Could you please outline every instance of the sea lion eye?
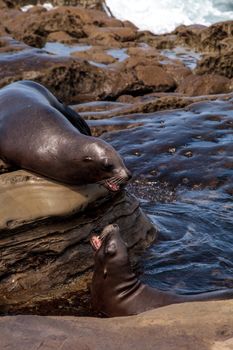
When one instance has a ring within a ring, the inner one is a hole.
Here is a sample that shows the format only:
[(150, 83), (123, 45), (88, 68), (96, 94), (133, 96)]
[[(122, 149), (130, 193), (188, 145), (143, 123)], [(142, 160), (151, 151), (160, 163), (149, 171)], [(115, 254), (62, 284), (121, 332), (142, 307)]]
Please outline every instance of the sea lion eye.
[(83, 160), (87, 162), (92, 161), (92, 157), (88, 156), (84, 157)]

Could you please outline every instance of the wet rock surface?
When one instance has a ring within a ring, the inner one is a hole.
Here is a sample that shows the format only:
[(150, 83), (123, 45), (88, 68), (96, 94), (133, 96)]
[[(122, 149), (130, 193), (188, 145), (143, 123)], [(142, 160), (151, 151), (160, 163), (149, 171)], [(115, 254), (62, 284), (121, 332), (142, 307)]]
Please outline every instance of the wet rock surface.
[(143, 348), (149, 349), (178, 350), (183, 349), (202, 350), (223, 350), (232, 348), (233, 340), (233, 318), (231, 310), (233, 306), (232, 301), (222, 301), (218, 302), (192, 303), (180, 305), (173, 305), (152, 311), (133, 317), (105, 319), (89, 318), (24, 316), (6, 317), (0, 319), (1, 341), (1, 345), (2, 349), (32, 349), (36, 346), (45, 349), (50, 349), (53, 347), (60, 347), (60, 349), (78, 349), (83, 350), (88, 348), (97, 349), (102, 349), (106, 347), (109, 349), (130, 349), (132, 348), (140, 350)]

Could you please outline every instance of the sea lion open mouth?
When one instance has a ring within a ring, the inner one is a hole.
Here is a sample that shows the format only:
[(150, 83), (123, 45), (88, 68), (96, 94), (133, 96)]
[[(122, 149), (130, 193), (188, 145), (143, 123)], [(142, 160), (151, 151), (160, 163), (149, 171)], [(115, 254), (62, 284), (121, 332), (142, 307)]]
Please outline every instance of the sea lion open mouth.
[(109, 190), (113, 192), (116, 192), (120, 190), (122, 186), (126, 183), (128, 179), (127, 179), (120, 177), (114, 177), (107, 179), (101, 182), (105, 188), (106, 187)]
[(90, 242), (94, 251), (96, 251), (100, 249), (102, 244), (102, 242), (100, 238), (100, 236), (94, 235), (90, 238)]
[(93, 234), (91, 238), (90, 237), (90, 242), (92, 247), (95, 252), (97, 252), (101, 247), (104, 241), (110, 232), (106, 231), (108, 230), (103, 230), (100, 235)]

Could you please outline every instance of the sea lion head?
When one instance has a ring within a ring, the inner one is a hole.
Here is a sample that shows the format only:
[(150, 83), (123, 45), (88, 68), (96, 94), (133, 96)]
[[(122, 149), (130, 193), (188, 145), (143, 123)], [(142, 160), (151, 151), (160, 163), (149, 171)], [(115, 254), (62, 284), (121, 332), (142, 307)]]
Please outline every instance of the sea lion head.
[(121, 157), (115, 149), (111, 145), (100, 139), (92, 137), (88, 137), (88, 141), (82, 151), (82, 158), (87, 171), (86, 175), (89, 180), (94, 183), (96, 182), (101, 184), (111, 191), (117, 191), (132, 177), (130, 171), (126, 167)]
[(113, 275), (115, 270), (119, 272), (119, 268), (128, 265), (129, 260), (128, 259), (128, 249), (126, 243), (122, 239), (120, 233), (119, 226), (116, 224), (110, 224), (105, 227), (99, 235), (93, 235), (90, 241), (93, 248), (95, 252), (95, 267), (100, 269), (102, 272), (103, 278), (106, 278), (108, 271), (111, 271), (111, 275)]
[(99, 235), (93, 235), (90, 241), (95, 253), (95, 258), (94, 273), (92, 278), (91, 291), (91, 296), (92, 306), (94, 310), (108, 316), (119, 316), (124, 314), (125, 302), (127, 303), (128, 293), (125, 294), (129, 287), (129, 283), (135, 283), (135, 277), (132, 273), (129, 261), (127, 245), (121, 238), (119, 228), (117, 224), (112, 224), (105, 227)]

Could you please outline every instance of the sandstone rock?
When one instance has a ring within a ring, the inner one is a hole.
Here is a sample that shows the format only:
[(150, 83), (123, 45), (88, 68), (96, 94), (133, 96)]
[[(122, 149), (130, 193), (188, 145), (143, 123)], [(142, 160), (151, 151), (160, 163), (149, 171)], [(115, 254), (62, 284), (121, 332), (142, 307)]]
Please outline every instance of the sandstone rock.
[(92, 47), (88, 50), (84, 51), (76, 51), (72, 53), (72, 56), (75, 57), (104, 64), (111, 64), (117, 61), (117, 59), (110, 55), (103, 49), (102, 48), (97, 46), (98, 47)]
[(121, 68), (117, 67), (119, 73), (116, 77), (115, 85), (114, 89), (117, 96), (124, 94), (137, 95), (141, 95), (150, 92), (173, 91), (176, 86), (175, 82), (171, 76), (163, 69), (162, 65), (155, 63), (149, 59), (130, 57), (123, 62), (120, 67)]
[(45, 178), (37, 176), (22, 170), (9, 173), (0, 176), (0, 189), (1, 193), (0, 202), (0, 230), (14, 229), (21, 226), (32, 222), (50, 217), (64, 216), (70, 213), (83, 211), (87, 205), (102, 197), (106, 196), (108, 192), (103, 186), (93, 185), (79, 187), (62, 185), (54, 181), (49, 181)]
[(233, 62), (232, 52), (231, 51), (227, 51), (219, 54), (211, 54), (203, 56), (203, 57), (198, 63), (197, 67), (195, 71), (198, 74), (204, 74), (209, 73), (209, 74), (213, 73), (218, 74), (224, 76), (228, 78), (232, 78), (233, 76), (233, 72), (232, 68)]
[(174, 305), (150, 311), (137, 316), (126, 317), (107, 319), (71, 317), (52, 317), (24, 316), (4, 317), (0, 318), (1, 340), (1, 349), (21, 350), (34, 348), (49, 349), (55, 348), (75, 350), (93, 349), (98, 350), (107, 349), (111, 350), (126, 349), (131, 349), (140, 350), (145, 349), (152, 350), (156, 349), (167, 350), (179, 350), (183, 349), (196, 350), (228, 350), (232, 349), (233, 339), (233, 315), (232, 311), (233, 305), (233, 301), (220, 301), (216, 302), (208, 302)]
[(187, 25), (180, 25), (182, 26), (177, 27), (173, 33), (174, 34), (176, 35), (176, 45), (182, 45), (187, 46), (191, 48), (196, 49), (200, 47), (200, 36), (202, 32), (206, 29), (206, 26), (200, 25), (191, 25), (185, 26)]
[(120, 43), (123, 43), (128, 41), (132, 41), (136, 39), (137, 33), (136, 29), (134, 29), (130, 27), (104, 27), (88, 26), (84, 26), (84, 31), (85, 33), (88, 37), (88, 42), (92, 44), (99, 44), (111, 47), (116, 47), (121, 46)]
[[(0, 72), (0, 88), (14, 81), (25, 79), (34, 80), (43, 84), (48, 88), (59, 98), (64, 102), (68, 103), (73, 102), (93, 100), (103, 98), (109, 95), (115, 95), (114, 89), (115, 79), (115, 73), (106, 71), (98, 67), (91, 65), (87, 62), (75, 58), (67, 57), (61, 57), (49, 54), (43, 50), (35, 49), (29, 47), (25, 47), (16, 55), (12, 55), (8, 46), (5, 53), (0, 56), (1, 71)], [(11, 45), (13, 51), (15, 45)]]
[(2, 9), (18, 7), (17, 1), (11, 0), (0, 0), (0, 9)]
[(78, 42), (77, 38), (73, 37), (69, 34), (63, 31), (56, 31), (49, 34), (48, 33), (47, 40), (49, 42), (58, 42), (70, 45), (74, 44)]
[[(15, 38), (33, 46), (42, 47), (47, 40), (52, 37), (52, 33), (63, 32), (72, 37), (76, 42), (81, 38), (85, 38), (88, 36), (83, 29), (85, 26), (89, 27), (93, 26), (96, 31), (101, 30), (99, 27), (111, 27), (114, 34), (114, 27), (123, 27), (124, 24), (120, 21), (110, 18), (101, 11), (91, 10), (75, 7), (61, 7), (48, 11), (41, 7), (35, 7), (25, 13), (20, 11), (14, 12), (14, 16), (12, 16), (12, 11), (4, 18), (3, 23), (9, 33)], [(124, 32), (136, 32), (131, 28), (122, 28), (121, 38)], [(117, 28), (116, 37), (118, 32), (119, 34), (121, 28)], [(33, 41), (31, 38), (37, 38)], [(58, 35), (56, 39), (60, 39)]]
[(216, 23), (214, 24), (202, 31), (200, 36), (201, 42), (201, 47), (203, 51), (208, 52), (212, 52), (219, 53), (219, 51), (227, 51), (228, 49), (232, 50), (232, 45), (229, 45), (228, 44), (228, 40), (232, 44), (233, 36), (233, 21), (224, 21), (226, 22), (222, 22)]
[(201, 76), (197, 75), (190, 75), (186, 78), (184, 80), (179, 86), (177, 90), (177, 92), (185, 94), (189, 96), (193, 96), (215, 94), (219, 94), (231, 92), (233, 88), (231, 81), (231, 80), (225, 77), (215, 74), (206, 74)]
[(181, 62), (173, 60), (174, 61), (165, 61), (163, 67), (168, 74), (173, 78), (177, 85), (178, 86), (192, 73), (191, 69), (187, 67)]
[(145, 246), (154, 240), (156, 236), (156, 231), (140, 209), (139, 204), (135, 198), (125, 192), (121, 192), (115, 196), (108, 197), (106, 189), (97, 185), (92, 185), (80, 187), (68, 186), (60, 184), (24, 171), (9, 172), (0, 176), (1, 207), (0, 214), (0, 311), (10, 312), (22, 309), (22, 307), (32, 308), (34, 304), (50, 299), (61, 297), (70, 290), (74, 290), (80, 293), (87, 289), (86, 281), (90, 275), (93, 265), (92, 250), (88, 242), (91, 232), (97, 227), (102, 227), (111, 222), (117, 222), (121, 228), (122, 235), (131, 247), (135, 245)]

